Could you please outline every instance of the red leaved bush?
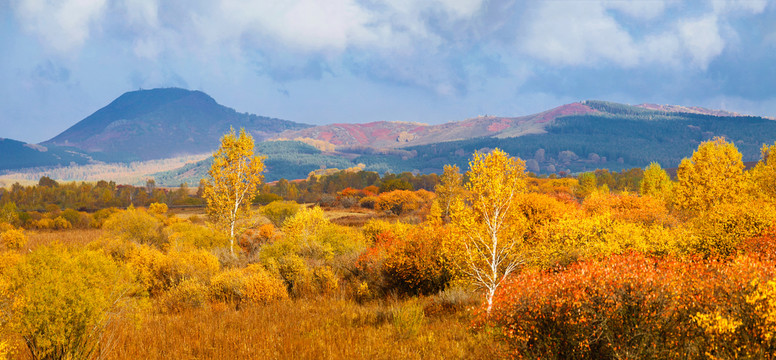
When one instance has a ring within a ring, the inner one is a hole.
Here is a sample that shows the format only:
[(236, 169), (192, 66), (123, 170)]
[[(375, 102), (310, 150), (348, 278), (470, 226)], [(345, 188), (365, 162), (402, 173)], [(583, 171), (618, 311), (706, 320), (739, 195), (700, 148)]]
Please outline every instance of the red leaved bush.
[(447, 234), (447, 230), (443, 227), (427, 226), (417, 226), (407, 233), (404, 238), (399, 238), (390, 231), (385, 231), (377, 235), (374, 246), (367, 249), (358, 259), (357, 266), (360, 270), (362, 275), (371, 286), (386, 291), (395, 291), (405, 294), (432, 294), (444, 289), (453, 276), (455, 270), (444, 247), (445, 243), (443, 239)]
[[(629, 253), (598, 260), (582, 261), (560, 271), (525, 272), (516, 276), (497, 294), (491, 318), (484, 320), (503, 329), (505, 337), (516, 358), (554, 358), (563, 359), (586, 358), (603, 359), (626, 358), (691, 358), (752, 356), (761, 357), (774, 353), (776, 344), (769, 336), (754, 305), (746, 299), (755, 289), (756, 280), (762, 282), (774, 279), (775, 262), (756, 256), (742, 255), (735, 259), (725, 261), (694, 259), (653, 258), (637, 253)], [(716, 321), (702, 326), (697, 314), (714, 314)], [(773, 238), (760, 240), (773, 244)]]

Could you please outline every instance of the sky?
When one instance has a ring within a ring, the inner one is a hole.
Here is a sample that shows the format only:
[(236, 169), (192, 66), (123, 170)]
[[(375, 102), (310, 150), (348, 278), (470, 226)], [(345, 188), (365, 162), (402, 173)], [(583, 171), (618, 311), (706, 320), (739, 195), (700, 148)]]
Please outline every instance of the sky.
[(271, 1), (221, 0), (0, 0), (0, 137), (35, 143), (49, 140), (127, 91), (164, 87), (179, 87), (206, 92), (220, 103), (240, 111), (312, 124), (383, 121), (409, 121), (436, 124), (484, 115), (522, 116), (588, 98), (633, 104), (652, 103), (707, 107), (776, 118), (776, 1), (569, 0), (527, 1), (503, 0), (293, 0)]

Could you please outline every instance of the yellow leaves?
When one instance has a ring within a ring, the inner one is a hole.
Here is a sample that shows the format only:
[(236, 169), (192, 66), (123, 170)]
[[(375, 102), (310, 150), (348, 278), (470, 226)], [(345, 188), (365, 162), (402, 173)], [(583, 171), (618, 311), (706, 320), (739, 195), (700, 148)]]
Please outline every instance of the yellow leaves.
[(103, 223), (103, 228), (108, 236), (115, 237), (122, 240), (154, 245), (160, 247), (164, 245), (165, 241), (162, 230), (163, 224), (156, 216), (152, 215), (141, 209), (130, 208), (113, 214)]
[(15, 250), (19, 249), (23, 247), (27, 244), (28, 239), (24, 233), (21, 229), (11, 229), (0, 233), (0, 245), (2, 245), (7, 249), (11, 250)]
[(748, 304), (754, 305), (755, 311), (754, 315), (762, 321), (762, 332), (766, 340), (770, 341), (773, 340), (776, 334), (776, 281), (770, 280), (765, 283), (761, 283), (755, 280), (751, 283), (756, 289), (749, 295), (745, 297)]
[(26, 338), (29, 349), (35, 358), (48, 358), (56, 353), (65, 358), (88, 358), (98, 348), (104, 332), (110, 322), (132, 311), (137, 303), (137, 288), (128, 269), (98, 251), (72, 250), (56, 246), (39, 248), (27, 255), (14, 267), (9, 287), (14, 297), (11, 307), (11, 318), (8, 325), (10, 330)]
[(741, 321), (729, 317), (725, 317), (718, 311), (711, 313), (698, 313), (691, 316), (692, 320), (702, 328), (707, 335), (716, 337), (730, 335), (735, 333), (736, 329), (742, 325)]
[(9, 343), (4, 340), (0, 340), (0, 360), (4, 360), (9, 359), (12, 353), (13, 348), (12, 347)]
[(377, 198), (374, 205), (375, 210), (382, 211), (391, 211), (392, 213), (397, 215), (420, 208), (424, 201), (416, 192), (407, 190), (394, 190), (392, 191), (380, 194)]
[(676, 204), (681, 208), (693, 213), (709, 209), (717, 204), (726, 203), (732, 203), (738, 201), (741, 197), (745, 188), (746, 179), (743, 169), (742, 155), (732, 143), (728, 143), (724, 138), (716, 138), (713, 140), (702, 143), (693, 154), (691, 159), (685, 159), (681, 162), (677, 171), (678, 183), (676, 187)]
[(643, 196), (650, 196), (668, 202), (672, 193), (674, 185), (667, 173), (661, 167), (658, 163), (653, 162), (645, 169), (643, 178), (639, 186), (639, 194)]
[(264, 157), (254, 156), (254, 139), (242, 129), (237, 137), (233, 129), (222, 138), (220, 147), (214, 155), (213, 163), (209, 172), (211, 179), (206, 182), (204, 193), (208, 206), (208, 214), (230, 234), (230, 248), (233, 252), (235, 234), (237, 222), (249, 209), (250, 201), (257, 193), (259, 184), (263, 181), (262, 173), (264, 169)]
[(468, 273), (475, 283), (487, 290), (488, 312), (490, 312), (493, 296), (500, 283), (523, 262), (519, 252), (528, 223), (525, 217), (518, 210), (516, 205), (518, 197), (527, 190), (525, 164), (522, 160), (511, 157), (500, 149), (496, 149), (489, 154), (475, 153), (469, 164), (468, 181), (465, 187), (468, 192), (463, 200), (455, 200), (451, 208), (451, 218), (456, 232), (462, 235), (467, 253)]

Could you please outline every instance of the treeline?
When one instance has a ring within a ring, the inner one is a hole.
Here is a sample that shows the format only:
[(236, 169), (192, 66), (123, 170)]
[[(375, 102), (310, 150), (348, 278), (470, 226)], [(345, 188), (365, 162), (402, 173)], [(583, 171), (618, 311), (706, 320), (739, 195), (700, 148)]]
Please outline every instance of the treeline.
[(112, 181), (99, 181), (95, 183), (81, 182), (59, 183), (44, 175), (39, 181), (37, 185), (25, 186), (15, 183), (8, 189), (0, 188), (0, 206), (11, 203), (20, 210), (27, 211), (39, 211), (49, 209), (53, 207), (59, 209), (74, 209), (84, 211), (92, 211), (111, 207), (148, 206), (152, 203), (162, 203), (170, 205), (201, 205), (205, 202), (200, 198), (189, 194), (190, 190), (186, 184), (182, 184), (177, 190), (171, 190), (157, 187), (154, 180), (148, 180), (145, 187), (140, 187), (129, 185), (118, 185)]

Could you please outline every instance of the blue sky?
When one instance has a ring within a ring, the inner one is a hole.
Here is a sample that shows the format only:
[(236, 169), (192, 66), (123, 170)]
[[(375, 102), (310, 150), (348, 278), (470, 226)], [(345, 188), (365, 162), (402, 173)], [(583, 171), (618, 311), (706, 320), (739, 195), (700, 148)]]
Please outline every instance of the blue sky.
[(221, 103), (240, 111), (314, 124), (341, 122), (408, 121), (439, 123), (483, 115), (518, 116), (589, 98), (636, 104), (647, 102), (716, 108), (757, 115), (776, 116), (776, 1), (643, 1), (367, 0), (295, 0), (273, 1), (206, 0), (0, 0), (0, 136), (34, 143), (49, 139), (127, 91), (160, 87), (179, 87), (202, 90)]

